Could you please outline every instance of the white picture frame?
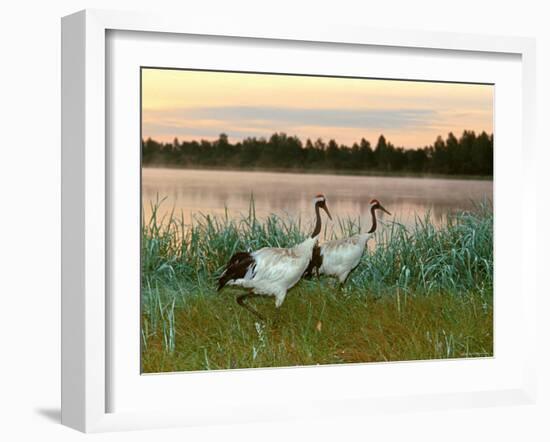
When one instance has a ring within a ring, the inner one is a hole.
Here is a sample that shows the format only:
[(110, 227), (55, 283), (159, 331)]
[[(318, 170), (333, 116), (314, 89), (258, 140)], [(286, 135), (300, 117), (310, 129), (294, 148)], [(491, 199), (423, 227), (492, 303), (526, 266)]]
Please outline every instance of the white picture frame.
[[(376, 47), (466, 52), (482, 57), (486, 54), (506, 54), (521, 58), (521, 90), (517, 92), (521, 105), (521, 118), (516, 129), (521, 143), (521, 184), (516, 195), (522, 202), (522, 220), (534, 219), (535, 197), (534, 157), (535, 47), (533, 39), (408, 31), (397, 32), (365, 28), (357, 29), (340, 26), (310, 26), (295, 28), (279, 24), (253, 23), (209, 23), (205, 21), (190, 21), (183, 26), (179, 18), (97, 10), (86, 10), (63, 18), (62, 25), (62, 423), (85, 432), (266, 420), (302, 417), (367, 414), (372, 411), (391, 411), (480, 406), (533, 402), (536, 394), (534, 356), (534, 339), (524, 339), (525, 346), (517, 356), (522, 372), (500, 387), (485, 389), (481, 387), (456, 393), (434, 390), (425, 394), (392, 392), (386, 395), (349, 397), (336, 393), (302, 403), (290, 398), (287, 404), (275, 403), (270, 407), (258, 407), (248, 398), (223, 403), (239, 409), (243, 417), (198, 407), (192, 412), (184, 406), (153, 410), (113, 411), (109, 404), (109, 393), (113, 387), (109, 373), (114, 359), (108, 336), (113, 319), (107, 292), (109, 285), (109, 245), (113, 231), (108, 228), (111, 206), (107, 121), (110, 111), (108, 107), (109, 78), (106, 74), (108, 52), (107, 32), (152, 32), (167, 35), (219, 36), (284, 41), (286, 45), (302, 42)], [(529, 256), (536, 257), (534, 232), (520, 228), (517, 234), (518, 269), (520, 293), (517, 303), (523, 314), (514, 326), (520, 328), (523, 337), (534, 337), (536, 308), (535, 266), (530, 265)], [(259, 384), (269, 378), (280, 383), (279, 370), (240, 371), (238, 377)], [(221, 388), (229, 382), (229, 373), (204, 374), (194, 380), (206, 386), (211, 381)], [(164, 387), (175, 381), (178, 376), (165, 376)], [(310, 370), (305, 377), (311, 377), (311, 369), (293, 369), (294, 378), (303, 370)], [(409, 371), (423, 363), (408, 362)], [(496, 244), (496, 256), (507, 252)], [(378, 365), (377, 371), (388, 370), (389, 365)], [(336, 370), (350, 370), (345, 367), (332, 367), (332, 376)], [(469, 370), (477, 371), (476, 365), (470, 365)], [(440, 370), (451, 369), (441, 364)], [(360, 365), (351, 370), (362, 370)]]

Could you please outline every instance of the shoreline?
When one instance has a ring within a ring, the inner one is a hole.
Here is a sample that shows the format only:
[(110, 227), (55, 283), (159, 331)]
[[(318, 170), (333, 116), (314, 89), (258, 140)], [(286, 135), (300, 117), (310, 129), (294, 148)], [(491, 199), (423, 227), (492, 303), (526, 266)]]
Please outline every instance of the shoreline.
[(353, 176), (378, 177), (412, 178), (427, 179), (444, 179), (448, 180), (479, 181), (493, 181), (493, 176), (465, 175), (420, 173), (414, 172), (394, 172), (372, 171), (364, 171), (320, 169), (313, 169), (293, 168), (289, 169), (271, 168), (250, 168), (220, 167), (203, 167), (196, 165), (189, 167), (179, 165), (165, 164), (150, 164), (146, 165), (142, 165), (142, 169), (162, 169), (185, 170), (208, 171), (252, 172), (291, 174), (318, 175)]

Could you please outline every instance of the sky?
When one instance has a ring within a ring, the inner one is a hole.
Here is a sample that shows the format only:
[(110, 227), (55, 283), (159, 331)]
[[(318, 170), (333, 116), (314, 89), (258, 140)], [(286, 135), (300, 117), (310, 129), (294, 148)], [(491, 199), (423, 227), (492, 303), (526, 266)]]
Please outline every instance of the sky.
[(142, 69), (142, 137), (171, 143), (176, 137), (181, 141), (206, 139), (215, 140), (222, 132), (228, 135), (230, 142), (236, 142), (248, 137), (269, 137), (275, 132), (284, 132), (290, 136), (297, 136), (304, 141), (309, 138), (313, 141), (320, 138), (326, 141), (334, 139), (340, 144), (352, 145), (364, 138), (375, 144), (381, 133), (396, 146), (415, 148), (432, 144), (438, 135), (445, 137), (451, 132), (458, 136), (465, 130), (493, 132), (493, 86), (468, 84), (302, 76), (154, 69)]

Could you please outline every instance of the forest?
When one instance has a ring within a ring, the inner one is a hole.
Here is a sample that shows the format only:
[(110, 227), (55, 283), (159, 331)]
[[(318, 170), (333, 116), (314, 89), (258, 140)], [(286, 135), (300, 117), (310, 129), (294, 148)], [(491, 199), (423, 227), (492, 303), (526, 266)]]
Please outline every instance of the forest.
[(332, 139), (327, 142), (321, 139), (314, 140), (308, 139), (304, 142), (296, 136), (290, 136), (281, 132), (272, 134), (269, 139), (252, 137), (234, 143), (230, 142), (227, 134), (221, 133), (217, 140), (184, 141), (180, 142), (177, 138), (171, 143), (158, 142), (150, 138), (142, 141), (142, 166), (159, 166), (189, 168), (216, 168), (259, 170), (289, 170), (318, 172), (337, 171), (342, 173), (419, 174), (427, 174), (489, 177), (493, 175), (493, 135), (482, 132), (477, 134), (473, 131), (465, 130), (458, 139), (452, 132), (445, 138), (438, 136), (432, 145), (408, 149), (394, 145), (381, 134), (374, 146), (364, 138), (350, 146), (338, 143)]

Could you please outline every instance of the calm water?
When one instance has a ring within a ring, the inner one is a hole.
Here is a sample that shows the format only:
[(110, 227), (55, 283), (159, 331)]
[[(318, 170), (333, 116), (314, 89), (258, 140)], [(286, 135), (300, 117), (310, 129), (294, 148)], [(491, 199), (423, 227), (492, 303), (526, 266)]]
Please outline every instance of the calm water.
[[(248, 212), (251, 192), (254, 196), (257, 216), (264, 217), (272, 213), (282, 216), (300, 217), (309, 222), (313, 217), (312, 198), (319, 193), (325, 194), (333, 218), (349, 216), (360, 220), (363, 227), (370, 227), (369, 201), (375, 197), (390, 211), (395, 219), (407, 225), (412, 225), (416, 216), (424, 217), (427, 212), (435, 224), (439, 225), (449, 211), (472, 209), (473, 202), (492, 200), (493, 181), (414, 178), (348, 176), (255, 172), (191, 170), (148, 168), (143, 168), (142, 195), (146, 219), (150, 214), (150, 202), (155, 200), (157, 195), (167, 198), (163, 204), (161, 212), (167, 212), (175, 208), (176, 213), (183, 213), (186, 220), (201, 213), (223, 215), (226, 206), (230, 216), (236, 218)], [(381, 213), (380, 218), (386, 221), (393, 218)]]

